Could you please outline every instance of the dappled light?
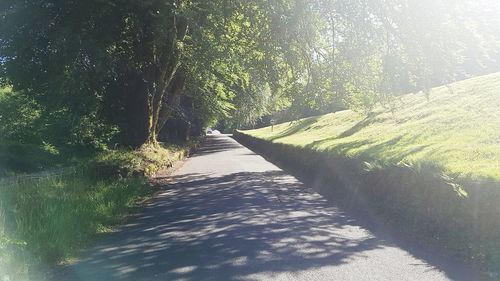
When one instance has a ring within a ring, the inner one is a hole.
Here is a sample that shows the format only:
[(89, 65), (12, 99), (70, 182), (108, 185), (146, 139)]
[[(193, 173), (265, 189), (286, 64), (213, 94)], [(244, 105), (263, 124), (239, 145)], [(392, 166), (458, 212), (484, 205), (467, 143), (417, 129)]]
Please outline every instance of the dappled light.
[[(410, 263), (414, 275), (437, 267), (457, 280), (468, 280), (472, 273), (466, 269), (447, 271), (447, 265), (436, 260), (428, 264), (421, 253), (407, 245), (408, 252), (399, 249), (402, 245), (367, 219), (339, 208), (290, 175), (274, 166), (267, 164), (260, 157), (258, 172), (243, 172), (227, 173), (229, 167), (215, 168), (222, 175), (205, 174), (184, 172), (170, 178), (170, 183), (162, 189), (156, 199), (145, 207), (144, 211), (134, 217), (115, 234), (104, 240), (99, 246), (89, 249), (81, 262), (68, 268), (62, 268), (57, 276), (61, 278), (87, 280), (106, 280), (117, 278), (136, 280), (235, 280), (264, 279), (285, 280), (288, 274), (299, 276), (309, 273), (325, 274), (335, 268), (340, 272), (356, 269), (350, 276), (355, 279), (362, 278), (373, 259), (387, 251), (400, 257), (390, 262), (394, 268)], [(227, 137), (207, 139), (208, 153), (202, 149), (191, 161), (203, 161), (202, 156), (213, 160), (236, 153), (242, 161), (258, 157)], [(372, 273), (387, 280), (393, 278), (390, 271), (386, 271), (384, 267), (379, 267)], [(343, 275), (327, 275), (339, 277)]]
[(0, 0), (0, 280), (273, 280), (496, 280), (500, 278), (500, 50), (500, 0), (106, 0), (64, 1), (42, 0)]
[[(159, 196), (168, 200), (148, 206), (144, 214), (134, 219), (137, 223), (122, 228), (125, 237), (113, 237), (114, 243), (92, 249), (92, 253), (81, 266), (75, 266), (73, 270), (78, 274), (80, 269), (84, 280), (106, 280), (108, 276), (135, 279), (153, 278), (198, 280), (203, 279), (230, 280), (262, 274), (270, 276), (289, 271), (298, 272), (311, 267), (333, 266), (347, 262), (355, 256), (363, 256), (365, 252), (385, 247), (384, 243), (356, 225), (349, 225), (355, 221), (343, 215), (334, 216), (338, 211), (313, 195), (301, 190), (301, 186), (295, 181), (285, 178), (282, 172), (266, 172), (262, 173), (241, 173), (218, 178), (205, 177), (201, 175), (187, 175), (172, 179), (179, 183), (171, 185)], [(336, 236), (332, 226), (340, 226), (350, 229), (351, 237)], [(89, 273), (94, 266), (104, 272)], [(99, 268), (110, 259), (112, 263)], [(290, 199), (288, 193), (298, 193)]]

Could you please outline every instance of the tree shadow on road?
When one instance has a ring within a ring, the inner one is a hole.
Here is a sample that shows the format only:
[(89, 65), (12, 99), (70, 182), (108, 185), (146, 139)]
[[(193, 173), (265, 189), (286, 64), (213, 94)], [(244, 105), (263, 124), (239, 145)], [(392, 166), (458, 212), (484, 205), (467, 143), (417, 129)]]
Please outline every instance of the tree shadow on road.
[(197, 157), (211, 154), (221, 152), (227, 151), (232, 149), (241, 147), (239, 144), (224, 136), (211, 135), (213, 136), (207, 136), (200, 147), (193, 155), (192, 157)]
[(366, 251), (384, 247), (384, 242), (366, 233), (357, 233), (358, 237), (343, 237), (336, 235), (329, 226), (348, 227), (355, 224), (355, 220), (338, 211), (318, 195), (304, 190), (300, 182), (280, 171), (271, 171), (262, 173), (239, 173), (216, 178), (199, 175), (187, 175), (173, 178), (173, 182), (178, 182), (167, 187), (158, 200), (147, 206), (144, 212), (98, 246), (90, 250), (86, 259), (67, 269), (66, 276), (67, 280), (107, 280), (111, 279), (150, 280), (160, 277), (164, 280), (239, 280), (254, 274), (268, 273), (293, 272), (327, 265), (331, 266), (344, 263)]
[[(85, 258), (74, 265), (63, 268), (54, 276), (53, 280), (250, 280), (266, 277), (270, 279), (281, 274), (292, 274), (320, 268), (346, 265), (365, 256), (394, 245), (382, 235), (374, 235), (366, 229), (375, 229), (374, 221), (363, 219), (341, 209), (283, 171), (278, 169), (269, 171), (239, 173), (217, 176), (202, 174), (186, 174), (172, 177), (171, 181), (154, 200), (117, 232), (103, 240), (99, 245), (81, 254)], [(195, 157), (230, 149), (234, 144), (216, 140), (206, 149), (199, 152)], [(437, 267), (456, 280), (471, 280), (469, 275), (459, 272), (451, 272), (437, 263)], [(434, 269), (423, 262), (414, 264), (415, 268), (425, 266), (429, 270)]]
[[(239, 280), (262, 274), (270, 276), (284, 272), (297, 272), (309, 269), (343, 264), (370, 251), (392, 246), (385, 241), (372, 235), (363, 228), (364, 223), (344, 213), (317, 194), (310, 191), (294, 178), (281, 171), (271, 171), (259, 173), (240, 173), (217, 177), (195, 174), (173, 177), (173, 184), (167, 186), (156, 201), (149, 204), (142, 213), (99, 246), (89, 250), (87, 258), (67, 271), (68, 280), (107, 280), (114, 279), (137, 280)], [(336, 229), (349, 229), (350, 236), (338, 235)]]

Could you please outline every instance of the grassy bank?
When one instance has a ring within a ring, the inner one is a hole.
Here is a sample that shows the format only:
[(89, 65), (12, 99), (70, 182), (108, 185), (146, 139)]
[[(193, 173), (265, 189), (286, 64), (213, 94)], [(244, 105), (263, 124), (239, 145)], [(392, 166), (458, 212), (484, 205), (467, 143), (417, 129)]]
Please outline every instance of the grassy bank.
[(19, 175), (12, 177), (0, 179), (0, 279), (8, 276), (13, 280), (38, 280), (45, 268), (73, 257), (79, 250), (89, 245), (99, 234), (112, 232), (115, 225), (122, 223), (137, 204), (155, 191), (148, 184), (147, 178), (162, 169), (172, 165), (176, 161), (186, 156), (192, 143), (184, 146), (148, 147), (136, 151), (124, 150), (107, 151), (94, 156), (81, 159), (79, 164), (69, 168), (55, 169), (45, 173)]
[(310, 174), (325, 177), (331, 188), (342, 188), (349, 191), (388, 222), (398, 226), (404, 232), (419, 239), (431, 240), (457, 256), (478, 261), (486, 267), (500, 269), (500, 208), (497, 203), (500, 199), (500, 119), (498, 111), (500, 104), (500, 74), (498, 73), (459, 82), (445, 87), (434, 88), (429, 94), (419, 93), (402, 96), (396, 103), (402, 105), (393, 110), (379, 106), (368, 116), (349, 110), (277, 125), (273, 127), (241, 132), (239, 138), (258, 150), (290, 163), (295, 163)]
[(440, 167), (448, 174), (459, 177), (500, 180), (500, 116), (500, 72), (490, 75), (478, 77), (442, 87), (432, 89), (428, 96), (422, 93), (404, 95), (397, 102), (395, 111), (380, 106), (368, 115), (348, 110), (320, 116), (303, 119), (295, 122), (276, 125), (272, 133), (270, 127), (244, 132), (250, 135), (278, 143), (283, 143), (314, 150), (332, 152), (352, 157), (369, 157), (383, 162), (411, 164), (424, 161), (434, 163)]

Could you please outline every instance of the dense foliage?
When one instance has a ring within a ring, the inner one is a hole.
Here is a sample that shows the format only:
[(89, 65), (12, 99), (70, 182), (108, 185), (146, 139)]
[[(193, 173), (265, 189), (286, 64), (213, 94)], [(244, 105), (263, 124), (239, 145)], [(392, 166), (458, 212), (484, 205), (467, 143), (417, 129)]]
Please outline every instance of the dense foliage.
[[(269, 123), (271, 118), (282, 121), (350, 108), (367, 112), (381, 102), (393, 114), (396, 97), (403, 93), (422, 90), (427, 94), (432, 87), (468, 77), (500, 70), (500, 3), (496, 0), (157, 0), (0, 0), (0, 177), (49, 169), (48, 178), (0, 186), (0, 229), (0, 253), (0, 260), (9, 263), (7, 248), (12, 252), (33, 247), (35, 260), (64, 258), (106, 224), (107, 218), (126, 214), (128, 209), (145, 191), (142, 181), (129, 176), (134, 174), (148, 175), (174, 160), (168, 157), (182, 156), (187, 148), (180, 145), (176, 152), (156, 146), (158, 142), (185, 143), (190, 137), (200, 135), (207, 126), (218, 126), (227, 130)], [(108, 175), (80, 174), (49, 175), (62, 167), (79, 167), (83, 166), (125, 178), (119, 181), (109, 180)], [(54, 239), (62, 228), (67, 232)], [(35, 194), (28, 189), (37, 186)]]
[(24, 100), (21, 112), (31, 112), (23, 124), (7, 131), (6, 138), (19, 138), (19, 132), (37, 134), (41, 140), (54, 146), (71, 145), (102, 147), (115, 143), (138, 147), (145, 143), (156, 143), (159, 135), (162, 140), (185, 139), (190, 135), (201, 133), (204, 127), (223, 121), (228, 127), (247, 126), (267, 115), (290, 119), (349, 107), (368, 110), (380, 102), (390, 105), (392, 96), (414, 90), (426, 90), (433, 86), (469, 76), (494, 71), (500, 64), (499, 40), (500, 30), (494, 1), (434, 1), (386, 0), (355, 1), (339, 0), (253, 0), (247, 1), (225, 0), (210, 1), (192, 0), (105, 1), (5, 0), (0, 6), (0, 62), (5, 84), (10, 84), (16, 92), (15, 100)]

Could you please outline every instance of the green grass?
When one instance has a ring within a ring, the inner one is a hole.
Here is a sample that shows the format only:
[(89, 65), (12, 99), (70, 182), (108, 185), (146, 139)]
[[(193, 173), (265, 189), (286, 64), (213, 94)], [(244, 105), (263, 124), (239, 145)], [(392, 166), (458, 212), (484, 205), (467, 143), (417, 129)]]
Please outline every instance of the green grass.
[(72, 256), (76, 251), (89, 243), (97, 233), (108, 232), (112, 230), (111, 226), (123, 221), (138, 199), (148, 194), (150, 190), (140, 178), (131, 178), (116, 180), (99, 180), (84, 172), (74, 170), (66, 172), (62, 175), (52, 175), (34, 179), (27, 178), (5, 183), (0, 188), (0, 234), (2, 238), (0, 258), (0, 275), (21, 276), (31, 274), (36, 274), (36, 267), (40, 265), (49, 265)]
[(500, 204), (500, 111), (500, 72), (432, 89), (428, 95), (421, 93), (408, 94), (400, 97), (392, 109), (380, 106), (368, 115), (348, 110), (304, 119), (260, 129), (239, 132), (235, 136), (255, 149), (290, 166), (304, 176), (323, 178), (325, 184), (317, 187), (327, 194), (347, 194), (346, 200), (364, 205), (384, 223), (419, 241), (438, 247), (449, 254), (477, 263), (485, 270), (500, 272)]
[[(112, 232), (115, 225), (122, 223), (138, 203), (155, 191), (147, 184), (147, 177), (172, 164), (186, 155), (188, 150), (193, 144), (187, 144), (183, 146), (168, 146), (146, 147), (139, 150), (109, 150), (90, 157), (78, 159), (79, 164), (65, 169), (54, 169), (55, 173), (44, 174), (23, 174), (0, 180), (0, 279), (10, 276), (16, 280), (39, 280), (40, 269), (74, 257), (78, 250), (87, 246), (101, 233)], [(24, 159), (26, 155), (14, 153), (24, 162), (29, 162), (30, 158)], [(31, 160), (37, 162), (36, 158)]]
[(395, 110), (379, 107), (367, 116), (350, 110), (304, 119), (295, 122), (276, 125), (272, 133), (270, 127), (255, 130), (244, 131), (245, 134), (279, 143), (289, 144), (319, 151), (326, 151), (350, 157), (366, 157), (384, 162), (412, 165), (421, 162), (433, 163), (450, 175), (478, 179), (500, 180), (500, 86), (500, 72), (458, 82), (445, 87), (433, 88), (428, 96), (423, 93), (407, 94), (397, 100)]

